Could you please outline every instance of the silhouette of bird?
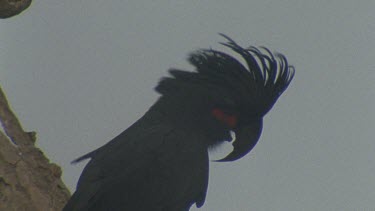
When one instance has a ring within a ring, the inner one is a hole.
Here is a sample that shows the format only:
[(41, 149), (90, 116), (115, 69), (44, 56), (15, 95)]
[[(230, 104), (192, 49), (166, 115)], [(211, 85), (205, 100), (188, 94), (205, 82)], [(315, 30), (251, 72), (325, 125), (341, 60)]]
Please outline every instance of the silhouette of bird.
[(219, 34), (227, 40), (222, 44), (239, 55), (245, 62), (240, 62), (234, 57), (224, 52), (211, 49), (202, 49), (191, 54), (187, 60), (196, 68), (193, 72), (176, 69), (169, 70), (170, 76), (161, 79), (155, 90), (162, 95), (149, 110), (137, 121), (127, 129), (105, 145), (73, 161), (75, 163), (87, 159), (91, 159), (82, 172), (75, 191), (63, 211), (188, 211), (194, 203), (199, 208), (204, 204), (208, 185), (209, 164), (208, 149), (226, 141), (232, 141), (231, 130), (235, 133), (232, 152), (219, 161), (234, 161), (244, 156), (253, 149), (261, 135), (263, 117), (273, 106), (281, 94), (286, 90), (294, 75), (294, 68), (289, 66), (284, 54), (274, 54), (265, 47), (253, 47), (243, 48), (225, 34)]

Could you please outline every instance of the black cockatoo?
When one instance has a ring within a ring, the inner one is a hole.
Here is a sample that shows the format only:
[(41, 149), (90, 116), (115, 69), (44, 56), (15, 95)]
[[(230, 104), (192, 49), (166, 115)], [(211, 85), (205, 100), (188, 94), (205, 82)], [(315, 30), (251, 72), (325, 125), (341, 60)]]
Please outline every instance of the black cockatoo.
[(232, 140), (231, 131), (235, 133), (232, 152), (220, 161), (234, 161), (246, 155), (256, 144), (261, 134), (263, 117), (272, 107), (278, 98), (286, 90), (294, 75), (294, 68), (288, 65), (286, 58), (281, 54), (273, 54), (266, 48), (242, 48), (230, 38), (221, 34), (228, 42), (222, 44), (228, 47), (243, 58), (243, 64), (227, 53), (210, 49), (199, 50), (191, 55), (188, 60), (195, 68), (194, 72), (172, 69), (168, 72), (172, 75), (162, 79), (155, 89), (161, 96), (145, 115), (123, 132), (105, 145), (73, 161), (77, 162), (91, 158), (79, 179), (76, 190), (63, 211), (188, 211), (194, 203), (200, 208), (204, 203), (208, 184), (209, 161), (208, 152), (209, 148), (223, 142)]

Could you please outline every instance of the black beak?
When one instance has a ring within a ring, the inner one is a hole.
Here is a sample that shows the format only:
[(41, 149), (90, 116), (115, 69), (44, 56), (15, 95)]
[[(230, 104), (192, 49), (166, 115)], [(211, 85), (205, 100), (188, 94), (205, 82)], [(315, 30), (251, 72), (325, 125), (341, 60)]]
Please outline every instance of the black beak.
[(235, 141), (232, 143), (233, 147), (233, 151), (224, 158), (216, 161), (219, 162), (224, 162), (233, 161), (237, 160), (241, 158), (251, 151), (256, 144), (260, 137), (262, 129), (262, 120), (257, 120), (259, 121), (254, 121), (249, 124), (245, 124), (247, 125), (234, 130), (236, 137)]

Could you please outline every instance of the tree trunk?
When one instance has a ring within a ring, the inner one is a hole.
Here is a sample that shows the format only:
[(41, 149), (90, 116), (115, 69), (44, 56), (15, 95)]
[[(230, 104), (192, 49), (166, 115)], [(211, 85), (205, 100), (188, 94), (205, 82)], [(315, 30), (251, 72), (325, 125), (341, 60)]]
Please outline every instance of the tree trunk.
[(35, 146), (36, 136), (36, 132), (25, 132), (22, 127), (17, 118), (11, 110), (5, 96), (0, 87), (0, 120), (5, 134), (0, 131), (0, 210), (13, 211), (61, 211), (70, 196), (69, 191), (62, 181), (61, 176), (62, 172), (60, 167), (55, 164), (49, 162), (40, 149)]

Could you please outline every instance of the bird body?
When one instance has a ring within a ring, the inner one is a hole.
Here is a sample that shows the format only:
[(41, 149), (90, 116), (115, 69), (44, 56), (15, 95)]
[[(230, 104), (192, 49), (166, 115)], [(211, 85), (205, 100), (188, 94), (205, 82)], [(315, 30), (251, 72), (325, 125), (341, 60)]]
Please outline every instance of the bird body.
[(105, 145), (73, 161), (78, 162), (85, 159), (91, 159), (84, 169), (77, 185), (77, 189), (65, 207), (63, 211), (179, 211), (188, 211), (193, 204), (200, 208), (204, 203), (208, 185), (208, 170), (209, 164), (208, 151), (210, 147), (226, 141), (231, 141), (230, 131), (236, 132), (236, 139), (233, 143), (234, 149), (229, 155), (220, 161), (232, 161), (240, 158), (249, 152), (256, 144), (260, 136), (262, 128), (262, 118), (271, 108), (281, 94), (287, 87), (293, 77), (294, 72), (287, 64), (285, 57), (279, 54), (276, 59), (267, 49), (265, 55), (255, 48), (243, 49), (227, 36), (223, 35), (228, 41), (225, 45), (241, 55), (247, 63), (247, 68), (231, 56), (222, 52), (211, 50), (203, 50), (191, 55), (188, 61), (196, 67), (196, 72), (191, 72), (174, 69), (170, 70), (171, 77), (162, 78), (155, 90), (162, 95), (145, 115), (123, 132)]
[[(152, 113), (158, 111), (150, 111), (154, 119), (149, 119), (149, 113), (106, 145), (91, 153), (94, 155), (88, 154), (92, 159), (86, 167), (79, 181), (77, 190), (71, 199), (72, 209), (68, 206), (63, 210), (141, 210), (166, 210), (187, 210), (193, 203), (203, 204), (205, 198), (208, 180), (208, 148), (199, 143), (204, 137), (195, 136), (195, 133), (183, 130), (178, 130), (172, 125), (164, 124), (162, 114)], [(78, 187), (86, 187), (81, 189)]]

